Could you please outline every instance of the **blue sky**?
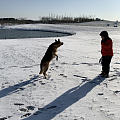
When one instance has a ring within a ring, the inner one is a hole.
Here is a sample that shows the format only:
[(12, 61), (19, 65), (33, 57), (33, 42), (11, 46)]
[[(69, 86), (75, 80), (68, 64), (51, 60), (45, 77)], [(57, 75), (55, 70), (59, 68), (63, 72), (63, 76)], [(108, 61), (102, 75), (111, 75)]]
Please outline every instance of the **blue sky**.
[(22, 18), (35, 19), (39, 19), (40, 16), (46, 16), (50, 14), (51, 13), (57, 15), (76, 16), (84, 15), (87, 16), (91, 15), (97, 17), (104, 19), (113, 20), (119, 20), (120, 18), (120, 0), (0, 0), (0, 17), (11, 17)]

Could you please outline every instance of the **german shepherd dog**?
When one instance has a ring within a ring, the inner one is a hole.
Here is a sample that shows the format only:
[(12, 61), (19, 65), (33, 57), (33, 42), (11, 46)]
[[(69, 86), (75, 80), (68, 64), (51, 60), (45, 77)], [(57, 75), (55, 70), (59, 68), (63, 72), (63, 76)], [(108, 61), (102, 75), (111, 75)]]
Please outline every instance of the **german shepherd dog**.
[(60, 39), (56, 40), (55, 38), (55, 42), (50, 45), (47, 50), (44, 56), (41, 61), (40, 66), (40, 73), (38, 74), (43, 74), (46, 79), (47, 74), (46, 73), (49, 67), (49, 63), (50, 63), (52, 59), (56, 57), (56, 60), (58, 60), (57, 49), (59, 47), (64, 44), (63, 43), (63, 42), (60, 41)]

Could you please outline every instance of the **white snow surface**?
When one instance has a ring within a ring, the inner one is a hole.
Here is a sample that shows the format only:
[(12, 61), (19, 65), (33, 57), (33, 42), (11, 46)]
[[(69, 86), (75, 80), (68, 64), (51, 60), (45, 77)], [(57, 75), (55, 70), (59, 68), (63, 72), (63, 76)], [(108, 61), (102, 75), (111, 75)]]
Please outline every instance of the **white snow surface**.
[[(48, 79), (44, 79), (43, 76), (38, 74), (40, 69), (39, 66), (40, 62), (46, 51), (49, 45), (54, 42), (54, 39), (58, 39), (53, 37), (49, 38), (13, 39), (0, 40), (0, 120), (65, 120), (120, 120), (120, 29), (112, 27), (88, 26), (74, 25), (52, 25), (33, 24), (29, 25), (22, 25), (10, 26), (10, 28), (40, 29), (54, 30), (61, 31), (75, 32), (77, 34), (70, 36), (60, 37), (61, 41), (65, 44), (58, 49), (58, 54), (59, 58), (57, 62), (54, 58), (50, 65), (48, 72)], [(98, 76), (101, 71), (101, 66), (98, 62), (101, 55), (100, 51), (101, 47), (101, 39), (99, 33), (103, 30), (107, 30), (113, 40), (114, 57), (112, 59), (111, 66), (110, 77), (105, 79), (98, 77)]]

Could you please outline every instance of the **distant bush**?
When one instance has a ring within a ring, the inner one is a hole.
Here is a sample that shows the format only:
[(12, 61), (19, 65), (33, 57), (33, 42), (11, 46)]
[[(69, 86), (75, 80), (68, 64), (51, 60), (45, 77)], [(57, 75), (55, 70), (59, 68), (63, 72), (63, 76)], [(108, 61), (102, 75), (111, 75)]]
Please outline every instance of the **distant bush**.
[(1, 25), (8, 24), (8, 25), (11, 24), (29, 24), (34, 23), (36, 22), (32, 20), (28, 20), (22, 19), (21, 20), (13, 18), (0, 18), (0, 23)]
[(85, 22), (96, 21), (96, 19), (89, 17), (65, 17), (61, 16), (57, 17), (59, 16), (56, 16), (52, 17), (42, 17), (40, 21), (42, 23), (50, 23), (54, 24), (67, 23), (80, 23)]

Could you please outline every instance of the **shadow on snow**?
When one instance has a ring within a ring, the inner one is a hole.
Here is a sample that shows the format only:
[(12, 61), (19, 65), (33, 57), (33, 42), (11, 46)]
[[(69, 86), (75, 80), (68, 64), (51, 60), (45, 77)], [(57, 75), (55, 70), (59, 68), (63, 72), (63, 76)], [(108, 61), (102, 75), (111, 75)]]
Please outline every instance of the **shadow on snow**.
[(17, 84), (4, 89), (0, 91), (0, 98), (4, 97), (13, 93), (17, 92), (17, 90), (23, 90), (25, 89), (21, 87), (23, 87), (34, 82), (35, 82), (35, 79), (36, 81), (39, 77), (40, 76), (36, 75), (31, 78), (30, 79), (30, 80), (22, 82)]
[(63, 94), (47, 105), (42, 108), (41, 108), (32, 115), (27, 118), (22, 119), (24, 120), (50, 120), (60, 113), (62, 112), (73, 104), (75, 103), (87, 95), (91, 90), (105, 80), (103, 79), (105, 78), (101, 78), (98, 76), (96, 77), (92, 80), (83, 84), (84, 85), (80, 85), (69, 90)]

